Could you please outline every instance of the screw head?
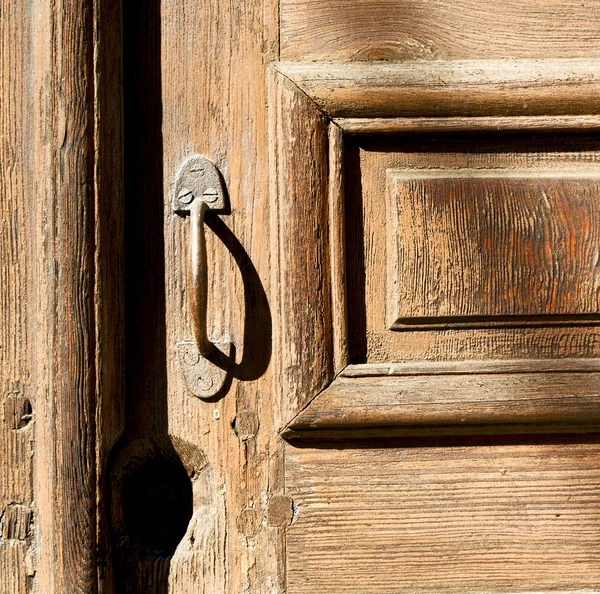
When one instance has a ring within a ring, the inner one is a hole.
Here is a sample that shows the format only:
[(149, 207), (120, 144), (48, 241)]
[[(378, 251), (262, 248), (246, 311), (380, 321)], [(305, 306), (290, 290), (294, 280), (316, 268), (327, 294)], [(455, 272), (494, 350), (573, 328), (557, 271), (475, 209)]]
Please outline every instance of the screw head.
[(203, 194), (203, 198), (206, 202), (213, 203), (219, 198), (218, 192), (215, 188), (209, 187), (204, 190)]
[(178, 200), (183, 204), (189, 205), (194, 199), (194, 196), (193, 191), (187, 188), (183, 188), (180, 192), (178, 196)]

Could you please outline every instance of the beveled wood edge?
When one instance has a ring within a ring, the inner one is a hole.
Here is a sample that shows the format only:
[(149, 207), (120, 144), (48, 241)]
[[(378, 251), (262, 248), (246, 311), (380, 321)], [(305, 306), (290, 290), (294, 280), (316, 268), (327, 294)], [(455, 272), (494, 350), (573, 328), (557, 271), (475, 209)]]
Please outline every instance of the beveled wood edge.
[(363, 364), (350, 364), (340, 373), (340, 377), (372, 377), (395, 376), (436, 375), (465, 374), (510, 374), (533, 373), (595, 373), (600, 372), (600, 359), (591, 358), (585, 359), (569, 358), (561, 359), (530, 359), (496, 360), (429, 361), (422, 361), (395, 363)]
[(372, 440), (382, 441), (405, 438), (469, 438), (487, 436), (552, 435), (593, 434), (600, 432), (600, 419), (595, 419), (593, 423), (583, 424), (508, 424), (486, 425), (450, 425), (425, 427), (419, 426), (362, 427), (350, 426), (331, 428), (321, 428), (307, 429), (303, 427), (298, 427), (295, 422), (291, 423), (280, 432), (280, 436), (287, 442), (295, 446), (302, 444), (309, 444), (313, 447), (318, 447), (317, 443), (342, 442), (361, 442)]
[[(282, 173), (282, 153), (296, 150), (294, 142), (283, 133), (282, 120), (291, 123), (323, 116), (320, 134), (328, 134), (327, 188), (317, 185), (316, 191), (327, 195), (327, 230), (319, 237), (320, 249), (328, 253), (329, 263), (320, 270), (322, 288), (331, 307), (330, 326), (332, 345), (321, 350), (320, 358), (327, 370), (308, 379), (309, 391), (283, 403), (284, 418), (290, 419), (280, 431), (285, 439), (296, 439), (298, 434), (317, 439), (329, 438), (333, 433), (327, 429), (298, 431), (302, 417), (338, 378), (384, 375), (412, 375), (461, 374), (548, 372), (595, 372), (600, 363), (595, 360), (453, 362), (376, 365), (348, 365), (347, 308), (345, 291), (343, 170), (344, 140), (347, 135), (520, 130), (600, 131), (600, 70), (600, 60), (497, 60), (379, 65), (275, 62), (270, 65), (270, 134), (276, 137), (270, 157), (275, 174), (271, 191), (275, 199), (273, 226), (279, 229), (273, 248), (276, 255), (274, 280), (283, 288), (281, 199), (290, 198)], [(344, 438), (390, 435), (421, 435), (424, 431), (398, 427), (381, 429), (345, 427)], [(534, 431), (535, 424), (518, 425), (514, 424), (470, 427), (469, 433), (520, 433)], [(448, 91), (460, 94), (467, 107), (447, 103), (441, 110), (424, 100), (438, 91), (442, 100)], [(515, 93), (524, 88), (529, 93), (525, 101), (540, 101), (531, 110), (518, 105), (509, 97), (511, 88)], [(543, 432), (590, 430), (585, 421), (580, 428), (572, 423), (562, 426), (540, 425)], [(282, 332), (273, 337), (282, 353), (293, 353), (299, 346), (285, 343), (285, 321)], [(472, 81), (478, 82), (472, 107), (460, 87)], [(284, 87), (292, 96), (290, 112), (282, 109), (281, 94)], [(437, 435), (451, 435), (451, 425), (426, 430)], [(284, 321), (283, 295), (279, 295), (277, 309)], [(391, 109), (383, 113), (376, 103), (382, 99)], [(309, 362), (305, 373), (312, 375), (317, 365)], [(395, 105), (402, 105), (403, 93), (411, 100), (398, 111)], [(275, 387), (283, 394), (287, 393), (285, 381)], [(442, 85), (439, 81), (440, 73), (449, 75)], [(565, 91), (553, 93), (558, 84)], [(465, 433), (464, 426), (458, 426), (456, 432)], [(316, 112), (309, 116), (307, 105)], [(289, 158), (297, 166), (298, 158)], [(279, 371), (284, 375), (285, 363)]]
[(331, 118), (372, 118), (465, 116), (586, 115), (600, 114), (600, 59), (555, 59), (545, 60), (525, 59), (499, 60), (495, 59), (419, 62), (374, 63), (354, 62), (277, 62), (273, 67), (293, 82), (305, 93)]
[(332, 121), (329, 125), (329, 233), (331, 267), (332, 304), (334, 373), (338, 374), (348, 365), (349, 361), (346, 279), (346, 252), (344, 182), (345, 175), (344, 168), (344, 134), (342, 129)]
[(538, 115), (536, 116), (447, 117), (347, 118), (334, 118), (334, 122), (348, 135), (404, 135), (451, 132), (484, 132), (521, 131), (550, 131), (557, 130), (566, 131), (570, 130), (595, 132), (600, 131), (600, 115), (560, 115), (550, 116)]
[[(423, 362), (370, 365), (350, 365), (322, 392), (309, 403), (280, 433), (288, 441), (319, 440), (337, 440), (418, 436), (493, 435), (507, 434), (592, 432), (600, 430), (600, 359), (564, 359), (552, 360)], [(436, 395), (452, 383), (451, 398), (437, 398), (423, 390), (424, 382), (438, 384), (431, 388)], [(570, 385), (572, 391), (565, 391), (562, 385), (552, 392), (553, 384)]]
[[(330, 118), (291, 80), (271, 65), (269, 69), (269, 114), (271, 189), (271, 248), (273, 255), (272, 283), (275, 288), (273, 303), (274, 345), (279, 352), (274, 373), (274, 390), (282, 394), (282, 416), (284, 425), (335, 378), (335, 361), (344, 361), (343, 337), (334, 328), (340, 317), (333, 321), (333, 301), (340, 294), (331, 287), (332, 246), (337, 241), (330, 231), (330, 221), (340, 221), (331, 213), (330, 200), (340, 200), (338, 192), (330, 192), (330, 187), (341, 188), (341, 134), (331, 127)], [(330, 145), (339, 141), (339, 151), (331, 153)]]

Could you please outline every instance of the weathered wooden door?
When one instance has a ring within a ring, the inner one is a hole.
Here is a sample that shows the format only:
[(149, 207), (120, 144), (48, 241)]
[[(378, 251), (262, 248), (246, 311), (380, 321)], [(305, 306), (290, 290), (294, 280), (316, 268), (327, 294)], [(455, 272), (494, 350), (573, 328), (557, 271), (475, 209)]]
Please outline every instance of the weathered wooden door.
[(109, 0), (34, 1), (0, 7), (1, 179), (0, 372), (3, 406), (0, 440), (0, 593), (323, 594), (600, 592), (600, 2), (441, 0), (171, 0), (117, 3)]

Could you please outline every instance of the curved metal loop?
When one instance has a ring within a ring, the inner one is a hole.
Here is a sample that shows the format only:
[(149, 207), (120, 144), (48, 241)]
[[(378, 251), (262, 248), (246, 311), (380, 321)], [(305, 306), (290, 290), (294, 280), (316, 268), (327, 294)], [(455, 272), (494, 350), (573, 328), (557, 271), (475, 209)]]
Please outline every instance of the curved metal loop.
[(208, 321), (207, 317), (208, 301), (208, 271), (206, 241), (204, 225), (205, 214), (209, 210), (224, 210), (226, 205), (225, 193), (221, 177), (215, 165), (204, 156), (193, 156), (186, 160), (177, 175), (173, 199), (173, 210), (180, 215), (189, 215), (191, 224), (190, 241), (190, 257), (188, 277), (188, 289), (190, 297), (191, 316), (195, 341), (199, 354), (206, 358), (212, 351), (214, 347), (208, 336)]
[(190, 297), (191, 314), (194, 336), (199, 353), (203, 356), (208, 356), (212, 350), (213, 346), (208, 337), (208, 323), (207, 319), (208, 299), (208, 270), (206, 246), (206, 239), (204, 229), (204, 216), (209, 207), (203, 200), (193, 200), (190, 211), (191, 224), (190, 243), (190, 266), (188, 274), (188, 289)]

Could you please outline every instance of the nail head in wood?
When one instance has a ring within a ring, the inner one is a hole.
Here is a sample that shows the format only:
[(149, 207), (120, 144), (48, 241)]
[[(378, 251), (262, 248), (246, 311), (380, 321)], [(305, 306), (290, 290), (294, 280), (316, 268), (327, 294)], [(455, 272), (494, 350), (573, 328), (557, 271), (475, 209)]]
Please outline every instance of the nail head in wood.
[(248, 410), (242, 410), (237, 413), (233, 426), (236, 434), (241, 441), (245, 441), (256, 436), (259, 428), (259, 421), (258, 416), (254, 411)]
[(292, 523), (294, 511), (293, 508), (293, 500), (288, 495), (275, 495), (270, 498), (268, 506), (267, 523), (269, 526), (276, 527), (287, 527)]

